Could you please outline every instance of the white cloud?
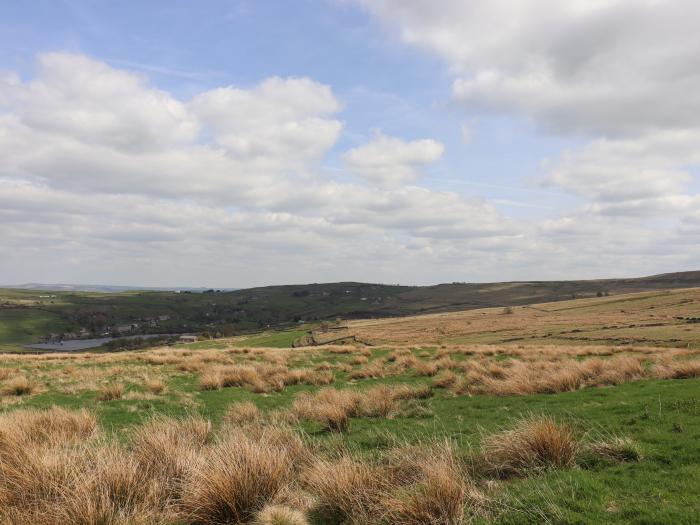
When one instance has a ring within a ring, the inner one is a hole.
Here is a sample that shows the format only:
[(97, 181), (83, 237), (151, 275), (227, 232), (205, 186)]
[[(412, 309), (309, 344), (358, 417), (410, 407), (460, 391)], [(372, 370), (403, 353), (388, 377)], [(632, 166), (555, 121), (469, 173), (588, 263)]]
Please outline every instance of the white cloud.
[[(408, 141), (382, 136), (348, 153), (345, 160), (365, 178), (366, 185), (334, 181), (318, 163), (334, 144), (342, 127), (336, 115), (343, 109), (329, 87), (306, 78), (271, 78), (249, 88), (226, 87), (203, 92), (186, 102), (152, 86), (145, 78), (82, 56), (52, 53), (40, 56), (36, 77), (22, 83), (16, 75), (3, 76), (0, 121), (0, 233), (7, 256), (0, 261), (0, 270), (27, 280), (83, 280), (188, 284), (198, 275), (238, 285), (255, 282), (357, 278), (395, 281), (395, 257), (405, 260), (404, 274), (428, 281), (426, 257), (434, 264), (456, 259), (449, 240), (458, 239), (462, 250), (481, 252), (497, 242), (517, 242), (521, 229), (486, 202), (400, 183), (417, 178), (421, 168), (441, 158), (442, 145), (430, 139)], [(375, 254), (377, 259), (358, 262), (356, 253)], [(162, 265), (164, 272), (148, 273), (149, 265)], [(50, 252), (52, 264), (40, 254)], [(420, 242), (423, 250), (409, 248)]]
[(410, 141), (405, 141), (379, 134), (365, 145), (349, 150), (341, 156), (348, 167), (359, 176), (373, 183), (387, 187), (394, 187), (414, 182), (420, 177), (420, 169), (439, 160), (443, 153), (444, 149), (443, 145), (433, 139), (425, 139)]
[[(142, 77), (78, 55), (43, 54), (35, 77), (23, 82), (13, 73), (0, 78), (0, 230), (5, 256), (0, 259), (0, 273), (22, 280), (107, 281), (124, 283), (242, 285), (260, 283), (349, 279), (410, 282), (519, 278), (609, 275), (612, 266), (624, 273), (643, 273), (650, 256), (668, 248), (668, 261), (681, 267), (700, 257), (696, 234), (700, 201), (685, 192), (691, 179), (686, 167), (698, 161), (695, 130), (655, 130), (636, 137), (604, 137), (549, 163), (546, 180), (587, 200), (586, 205), (540, 225), (509, 219), (488, 201), (420, 186), (420, 172), (442, 158), (443, 145), (432, 139), (409, 140), (381, 135), (341, 155), (348, 168), (362, 178), (361, 183), (336, 180), (320, 166), (341, 132), (341, 105), (329, 87), (307, 78), (271, 78), (249, 87), (222, 87), (183, 100), (156, 88)], [(673, 212), (679, 221), (668, 225), (640, 226), (636, 217), (654, 207), (658, 215)]]
[(144, 152), (158, 150), (191, 142), (197, 134), (197, 122), (186, 110), (183, 104), (168, 94), (152, 87), (142, 77), (112, 68), (103, 63), (78, 55), (58, 53), (49, 53), (39, 56), (37, 78), (23, 86), (15, 85), (18, 103), (13, 112), (24, 125), (48, 133), (54, 133), (65, 138), (69, 137), (85, 143), (109, 146), (122, 151)]
[(467, 2), (456, 0), (357, 0), (396, 30), (403, 41), (429, 49), (445, 59), (455, 73), (454, 95), (463, 102), (501, 111), (516, 111), (536, 118), (538, 122), (556, 129), (588, 131), (598, 133), (636, 133), (640, 130), (700, 124), (700, 77), (697, 73), (700, 36), (696, 28), (700, 5), (692, 0), (571, 0), (564, 2), (548, 0), (478, 0)]
[(234, 158), (257, 159), (273, 157), (284, 161), (287, 169), (291, 167), (300, 168), (308, 161), (317, 159), (334, 144), (341, 129), (341, 122), (326, 117), (341, 111), (341, 106), (328, 87), (306, 78), (294, 78), (286, 79), (272, 77), (249, 90), (232, 87), (221, 88), (203, 93), (195, 97), (190, 104), (193, 113), (210, 129), (217, 143), (226, 149)]
[(467, 2), (452, 0), (356, 0), (390, 27), (402, 41), (434, 52), (448, 63), (454, 77), (453, 92), (455, 100), (474, 111), (522, 116), (532, 119), (541, 130), (584, 138), (591, 142), (546, 162), (546, 181), (587, 200), (588, 213), (637, 216), (686, 212), (699, 198), (687, 191), (695, 177), (690, 168), (700, 163), (700, 33), (696, 28), (700, 13), (700, 4), (692, 0), (576, 0), (561, 2), (546, 0), (478, 0)]

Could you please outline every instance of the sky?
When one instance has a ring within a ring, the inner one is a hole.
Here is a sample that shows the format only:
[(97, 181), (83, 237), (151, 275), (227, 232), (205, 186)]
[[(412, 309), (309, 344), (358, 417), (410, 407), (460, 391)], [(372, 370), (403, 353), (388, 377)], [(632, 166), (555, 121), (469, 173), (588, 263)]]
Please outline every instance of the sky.
[(627, 277), (700, 268), (700, 3), (692, 0), (212, 0), (197, 2), (182, 0), (28, 0), (0, 4), (0, 283), (52, 282), (150, 286), (252, 287), (260, 285), (344, 281), (411, 284)]

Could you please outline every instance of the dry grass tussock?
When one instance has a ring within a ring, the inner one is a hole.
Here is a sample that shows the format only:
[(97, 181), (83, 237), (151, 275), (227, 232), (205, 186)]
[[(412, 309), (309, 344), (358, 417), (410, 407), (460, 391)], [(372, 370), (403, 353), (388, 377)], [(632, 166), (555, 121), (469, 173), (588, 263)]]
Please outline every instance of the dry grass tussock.
[(612, 461), (621, 462), (631, 462), (640, 461), (643, 456), (642, 450), (639, 444), (631, 438), (623, 436), (613, 436), (608, 438), (593, 442), (588, 444), (584, 447), (583, 451), (596, 457)]
[(160, 394), (164, 392), (166, 387), (165, 383), (161, 379), (157, 378), (150, 378), (145, 380), (143, 385), (146, 391), (156, 395)]
[[(449, 442), (431, 442), (391, 448), (370, 457), (354, 455), (344, 448), (312, 447), (288, 426), (254, 425), (244, 429), (226, 426), (215, 436), (208, 421), (195, 417), (180, 420), (158, 417), (143, 424), (128, 441), (105, 437), (91, 413), (56, 408), (48, 410), (20, 410), (0, 415), (0, 522), (21, 525), (175, 523), (212, 524), (304, 525), (312, 521), (326, 524), (367, 523), (389, 523), (401, 525), (457, 524), (498, 511), (488, 480), (472, 477), (471, 470)], [(545, 468), (571, 467), (578, 449), (571, 430), (546, 418), (528, 418), (512, 429), (484, 438), (483, 463), (499, 476), (506, 474), (527, 475)], [(621, 437), (587, 445), (586, 452), (613, 460), (629, 461), (633, 443)]]
[(401, 451), (406, 453), (399, 455), (395, 453), (389, 462), (392, 485), (409, 488), (410, 490), (391, 491), (382, 501), (388, 523), (399, 525), (420, 525), (428, 523), (452, 524), (456, 525), (464, 523), (467, 516), (486, 515), (489, 504), (488, 499), (471, 479), (449, 442), (444, 442), (424, 449)]
[(111, 383), (100, 387), (97, 398), (100, 401), (108, 401), (117, 400), (122, 398), (124, 394), (124, 385), (121, 383)]
[(394, 387), (382, 385), (363, 390), (324, 388), (315, 393), (302, 393), (297, 396), (293, 404), (292, 410), (297, 418), (314, 421), (322, 425), (325, 430), (333, 432), (343, 432), (347, 430), (351, 417), (384, 418), (393, 418), (399, 410), (401, 401), (412, 399), (424, 399), (432, 394), (428, 386), (412, 387), (405, 385)]
[(253, 523), (255, 525), (308, 525), (308, 521), (304, 513), (288, 507), (279, 505), (270, 505), (267, 506), (257, 514)]
[(223, 417), (224, 422), (238, 425), (256, 422), (260, 420), (262, 416), (259, 410), (255, 404), (251, 402), (240, 402), (230, 405)]
[(227, 434), (223, 439), (204, 451), (187, 476), (181, 497), (180, 506), (182, 514), (187, 517), (187, 521), (194, 524), (229, 523), (247, 523), (270, 502), (276, 498), (292, 479), (294, 458), (288, 449), (277, 442), (271, 447), (264, 434), (253, 439), (244, 433)]
[(481, 445), (482, 451), (481, 462), (487, 471), (500, 477), (523, 476), (533, 471), (540, 471), (555, 468), (564, 468), (573, 466), (579, 451), (579, 443), (570, 425), (558, 423), (549, 417), (536, 417), (532, 416), (520, 420), (515, 427), (484, 437)]
[(654, 372), (657, 377), (664, 379), (684, 379), (700, 377), (700, 360), (682, 360), (674, 361), (669, 359), (665, 359), (656, 364), (654, 368)]
[[(461, 366), (464, 375), (453, 381), (451, 387), (454, 393), (461, 394), (528, 395), (538, 393), (554, 393), (572, 391), (589, 387), (615, 385), (648, 377), (662, 377), (658, 368), (647, 369), (642, 358), (633, 356), (617, 356), (606, 359), (594, 358), (581, 361), (570, 359), (555, 361), (525, 361), (513, 359), (495, 362), (467, 361)], [(441, 383), (436, 378), (436, 387)]]
[(17, 396), (28, 395), (32, 393), (37, 389), (36, 385), (25, 376), (23, 375), (17, 375), (6, 380), (2, 386), (0, 392), (5, 396)]
[(296, 369), (289, 369), (286, 365), (266, 363), (256, 363), (243, 365), (227, 365), (203, 370), (200, 378), (199, 385), (201, 390), (216, 390), (228, 387), (245, 387), (256, 393), (265, 393), (275, 391), (281, 391), (285, 386), (301, 384), (318, 386), (330, 384), (335, 380), (331, 372), (324, 370), (315, 370), (310, 368)]

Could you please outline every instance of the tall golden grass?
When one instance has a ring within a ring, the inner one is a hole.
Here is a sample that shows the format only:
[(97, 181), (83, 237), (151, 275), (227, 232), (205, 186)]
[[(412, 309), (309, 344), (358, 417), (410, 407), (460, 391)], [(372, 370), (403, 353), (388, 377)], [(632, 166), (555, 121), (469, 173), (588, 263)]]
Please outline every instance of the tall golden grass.
[[(157, 417), (136, 428), (130, 440), (117, 439), (102, 432), (91, 413), (54, 408), (47, 410), (20, 410), (0, 415), (0, 523), (18, 525), (182, 523), (213, 524), (305, 525), (311, 521), (327, 524), (364, 523), (389, 523), (401, 525), (460, 524), (478, 516), (497, 516), (498, 510), (492, 477), (529, 476), (547, 469), (574, 467), (580, 450), (614, 461), (639, 460), (638, 446), (623, 436), (584, 445), (570, 427), (546, 417), (526, 417), (512, 428), (484, 437), (476, 463), (465, 461), (449, 440), (398, 446), (370, 456), (352, 454), (343, 446), (328, 449), (312, 445), (294, 430), (281, 424), (249, 422), (236, 426), (225, 426), (215, 435), (208, 421), (195, 417), (180, 419)], [(349, 404), (346, 393), (325, 393), (322, 397)]]
[(482, 461), (488, 471), (501, 477), (522, 476), (531, 471), (539, 471), (554, 468), (566, 468), (574, 465), (579, 449), (579, 443), (572, 428), (566, 424), (560, 424), (548, 417), (528, 417), (519, 421), (515, 427), (485, 437), (482, 442)]

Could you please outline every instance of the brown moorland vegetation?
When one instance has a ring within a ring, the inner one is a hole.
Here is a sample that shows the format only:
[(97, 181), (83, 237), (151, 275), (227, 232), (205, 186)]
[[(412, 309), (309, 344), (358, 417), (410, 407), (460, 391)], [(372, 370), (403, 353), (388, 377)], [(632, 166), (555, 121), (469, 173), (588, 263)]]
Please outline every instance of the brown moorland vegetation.
[[(0, 417), (0, 517), (12, 524), (107, 523), (187, 523), (200, 524), (281, 523), (304, 524), (310, 516), (324, 523), (393, 523), (411, 525), (430, 523), (461, 524), (466, 517), (495, 516), (499, 511), (498, 495), (488, 477), (493, 474), (537, 475), (539, 468), (564, 468), (574, 465), (581, 447), (578, 436), (566, 425), (547, 418), (530, 418), (501, 433), (485, 437), (475, 459), (460, 456), (449, 441), (394, 448), (375, 458), (359, 456), (345, 450), (333, 452), (311, 447), (293, 428), (281, 425), (228, 426), (215, 435), (206, 420), (157, 418), (144, 424), (128, 444), (108, 439), (89, 412), (55, 408), (43, 411), (21, 410)], [(585, 450), (615, 459), (619, 446), (592, 443)], [(479, 474), (473, 463), (488, 465), (488, 475)]]
[(513, 307), (510, 315), (503, 315), (502, 307), (395, 318), (349, 321), (346, 328), (337, 332), (335, 336), (352, 337), (371, 344), (413, 345), (479, 343), (502, 343), (570, 345), (593, 344), (623, 344), (661, 346), (700, 346), (700, 325), (697, 321), (700, 302), (700, 288), (620, 295)]

